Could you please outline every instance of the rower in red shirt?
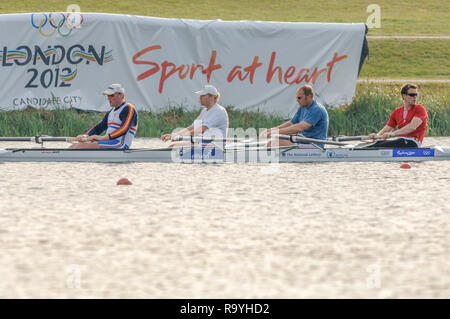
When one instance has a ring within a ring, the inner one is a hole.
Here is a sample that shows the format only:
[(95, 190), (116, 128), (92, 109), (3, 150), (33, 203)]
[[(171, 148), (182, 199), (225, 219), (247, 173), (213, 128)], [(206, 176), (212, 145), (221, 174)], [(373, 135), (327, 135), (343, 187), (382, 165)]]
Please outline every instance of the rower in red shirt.
[[(370, 147), (380, 147), (411, 148), (420, 147), (426, 132), (427, 126), (427, 112), (423, 105), (417, 104), (416, 103), (418, 95), (417, 86), (413, 84), (405, 84), (400, 91), (404, 102), (402, 106), (395, 109), (390, 116), (389, 120), (385, 126), (377, 133), (373, 133), (369, 134), (370, 139), (376, 136), (380, 136), (384, 139), (369, 146)], [(385, 140), (388, 138), (394, 137), (399, 135), (399, 138), (394, 140)]]

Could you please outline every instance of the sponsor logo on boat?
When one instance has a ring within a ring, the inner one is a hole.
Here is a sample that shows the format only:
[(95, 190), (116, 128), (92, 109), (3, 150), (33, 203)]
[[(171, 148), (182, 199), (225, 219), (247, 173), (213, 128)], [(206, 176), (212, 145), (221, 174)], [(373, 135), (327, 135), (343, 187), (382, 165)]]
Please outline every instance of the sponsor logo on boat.
[(318, 152), (283, 152), (282, 155), (284, 157), (320, 157), (321, 155), (320, 151)]
[[(222, 149), (215, 147), (190, 147), (188, 148), (180, 148), (178, 155), (178, 159), (176, 162), (194, 161), (195, 162), (209, 162), (207, 161), (215, 162), (219, 162), (224, 160), (224, 153)], [(173, 157), (172, 160), (175, 161)]]
[(348, 158), (348, 153), (341, 153), (333, 151), (327, 151), (326, 155), (328, 159), (329, 158)]
[(394, 149), (393, 152), (393, 157), (433, 157), (434, 155), (434, 149)]
[(381, 156), (391, 156), (392, 152), (391, 154), (391, 151), (382, 150), (380, 153)]

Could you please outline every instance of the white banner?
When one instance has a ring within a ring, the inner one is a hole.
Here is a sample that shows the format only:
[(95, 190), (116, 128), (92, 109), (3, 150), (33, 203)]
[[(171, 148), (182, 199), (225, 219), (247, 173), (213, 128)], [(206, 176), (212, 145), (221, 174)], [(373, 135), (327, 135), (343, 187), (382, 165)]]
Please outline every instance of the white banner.
[(162, 111), (169, 107), (180, 106), (190, 110), (199, 107), (199, 98), (193, 93), (208, 83), (216, 86), (221, 94), (220, 104), (242, 110), (276, 113), (285, 116), (293, 116), (298, 106), (295, 98), (297, 87), (306, 84), (312, 85), (320, 102), (336, 106), (351, 102), (354, 95), (365, 30), (364, 24), (301, 23), (169, 19), (124, 15), (85, 13), (0, 14), (0, 108), (8, 110), (29, 107), (72, 107), (88, 110), (108, 111), (109, 107), (107, 100), (101, 93), (110, 83), (122, 83), (126, 91), (126, 100), (140, 110)]

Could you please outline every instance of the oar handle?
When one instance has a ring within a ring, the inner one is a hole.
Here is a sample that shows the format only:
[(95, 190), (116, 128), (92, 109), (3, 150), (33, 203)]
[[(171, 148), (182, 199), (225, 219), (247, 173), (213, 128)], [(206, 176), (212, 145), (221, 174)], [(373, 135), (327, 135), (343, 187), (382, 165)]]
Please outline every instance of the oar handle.
[(341, 146), (347, 146), (348, 144), (335, 141), (323, 140), (311, 138), (307, 138), (302, 136), (294, 135), (273, 134), (272, 137), (280, 139), (292, 141), (290, 142), (295, 143), (308, 143), (321, 144), (325, 144)]
[(62, 142), (72, 142), (77, 140), (76, 137), (38, 137), (40, 141), (44, 142), (45, 141)]
[(194, 143), (194, 136), (190, 135), (182, 135), (184, 136), (179, 135), (177, 136), (175, 136), (171, 138), (171, 141), (188, 141), (192, 143)]
[(377, 140), (382, 139), (382, 136), (378, 135), (374, 136), (373, 138), (367, 135), (363, 136), (350, 136), (332, 137), (333, 141), (338, 141), (342, 142), (347, 141), (362, 141), (373, 140)]
[(209, 142), (207, 143), (216, 142), (226, 142), (245, 143), (253, 141), (251, 140), (253, 139), (245, 138), (234, 137), (232, 138), (222, 138), (206, 137), (191, 135), (187, 135), (185, 136), (176, 136), (172, 138), (172, 141), (190, 141), (191, 143), (198, 142)]

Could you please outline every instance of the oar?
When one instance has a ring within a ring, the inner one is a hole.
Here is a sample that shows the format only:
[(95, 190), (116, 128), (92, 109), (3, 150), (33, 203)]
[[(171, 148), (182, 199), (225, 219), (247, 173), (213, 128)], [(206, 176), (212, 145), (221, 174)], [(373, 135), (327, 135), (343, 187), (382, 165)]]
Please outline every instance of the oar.
[(188, 136), (176, 136), (171, 140), (174, 141), (189, 141), (192, 143), (200, 142), (201, 143), (222, 142), (226, 142), (245, 143), (253, 141), (251, 140), (253, 139), (243, 138), (236, 138), (238, 137), (232, 138), (211, 138), (199, 136), (192, 136), (186, 135)]
[(382, 136), (378, 135), (372, 138), (366, 135), (367, 136), (333, 136), (332, 139), (334, 141), (342, 141), (340, 142), (347, 141), (362, 141), (375, 140), (382, 139)]
[(244, 142), (229, 144), (226, 145), (226, 149), (238, 147), (243, 148), (247, 148), (263, 146), (267, 144), (269, 140), (265, 139), (264, 140), (255, 142), (244, 143)]
[(291, 141), (293, 143), (308, 143), (323, 144), (327, 144), (341, 146), (347, 146), (348, 144), (335, 141), (324, 140), (309, 138), (304, 137), (296, 135), (283, 135), (275, 134), (271, 136), (279, 139), (287, 140)]
[(69, 143), (77, 141), (76, 137), (61, 137), (41, 136), (35, 136), (33, 137), (0, 137), (0, 142), (32, 142), (41, 143), (45, 141), (62, 142), (69, 142)]

